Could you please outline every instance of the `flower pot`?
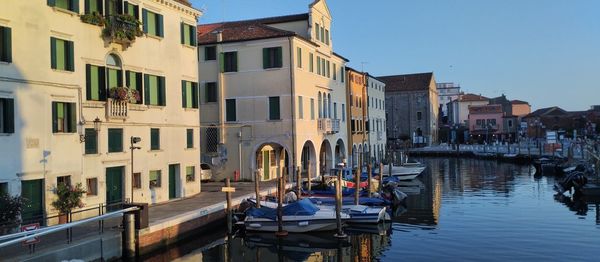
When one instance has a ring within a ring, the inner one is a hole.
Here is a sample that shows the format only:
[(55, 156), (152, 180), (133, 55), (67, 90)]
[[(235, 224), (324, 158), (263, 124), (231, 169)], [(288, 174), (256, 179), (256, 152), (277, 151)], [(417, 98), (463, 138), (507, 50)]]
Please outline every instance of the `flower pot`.
[(59, 214), (59, 224), (65, 224), (69, 221), (68, 220), (67, 214)]

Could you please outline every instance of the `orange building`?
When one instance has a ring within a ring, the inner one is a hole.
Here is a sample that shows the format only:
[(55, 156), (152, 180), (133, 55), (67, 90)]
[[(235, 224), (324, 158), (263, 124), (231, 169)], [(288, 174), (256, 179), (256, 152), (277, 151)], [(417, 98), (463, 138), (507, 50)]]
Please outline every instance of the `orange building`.
[(349, 166), (356, 167), (360, 162), (365, 163), (365, 157), (368, 153), (368, 144), (367, 105), (366, 74), (363, 73), (348, 67), (346, 67), (347, 83), (347, 101), (348, 107), (347, 107), (349, 119), (347, 123), (348, 133), (348, 152), (351, 152), (351, 159), (349, 159)]

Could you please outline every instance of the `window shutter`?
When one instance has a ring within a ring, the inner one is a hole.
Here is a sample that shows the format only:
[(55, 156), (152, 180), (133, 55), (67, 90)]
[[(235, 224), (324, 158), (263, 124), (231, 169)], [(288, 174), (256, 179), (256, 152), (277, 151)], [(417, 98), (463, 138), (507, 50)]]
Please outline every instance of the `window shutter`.
[(136, 77), (136, 87), (139, 94), (140, 98), (137, 102), (139, 104), (143, 103), (143, 95), (142, 77), (142, 73), (135, 73)]
[(76, 13), (79, 13), (79, 0), (70, 0), (71, 8), (72, 8), (71, 12), (72, 11)]
[(185, 44), (185, 24), (182, 22), (180, 22), (180, 32), (181, 44)]
[(165, 84), (165, 77), (159, 77), (159, 105), (164, 106), (166, 105), (166, 101)]
[(68, 71), (74, 71), (74, 43), (71, 41), (65, 41), (65, 43), (67, 51), (67, 57), (66, 61), (67, 65), (66, 66)]
[(55, 0), (47, 0), (47, 5), (50, 6), (54, 7), (55, 5)]
[(263, 48), (263, 69), (271, 68), (270, 67), (269, 54), (269, 49), (267, 48)]
[(269, 119), (272, 120), (279, 120), (280, 118), (279, 99), (279, 97), (269, 97)]
[(225, 65), (224, 60), (224, 53), (220, 53), (219, 56), (219, 61), (220, 67), (222, 74), (225, 70), (225, 68), (224, 65)]
[(94, 0), (85, 0), (84, 3), (84, 12), (85, 14), (89, 14), (91, 13), (90, 8), (90, 1), (96, 1)]
[(51, 44), (51, 67), (52, 69), (56, 69), (57, 67), (56, 48), (56, 39), (52, 37), (51, 38), (50, 40)]
[(186, 81), (181, 80), (183, 81), (181, 81), (182, 98), (182, 106), (183, 108), (187, 108), (189, 106), (186, 103), (186, 88), (187, 90), (186, 85)]
[(58, 130), (58, 117), (57, 106), (58, 106), (57, 102), (52, 102), (52, 127), (53, 133), (56, 133)]
[(142, 15), (143, 31), (144, 33), (148, 33), (148, 26), (147, 11), (146, 9), (142, 9)]
[(275, 60), (276, 62), (275, 67), (282, 67), (282, 47), (277, 47), (276, 50)]
[(149, 75), (145, 74), (144, 77), (144, 104), (149, 105), (150, 103), (150, 92), (149, 79)]
[(85, 131), (85, 153), (88, 154), (93, 154), (97, 153), (97, 134), (95, 130), (91, 128), (86, 128)]
[(123, 71), (121, 70), (116, 71), (118, 72), (117, 79), (117, 83), (119, 87), (120, 87), (124, 86), (123, 81)]
[(197, 26), (195, 25), (194, 24), (191, 28), (191, 35), (190, 37), (192, 45), (195, 47), (197, 46)]
[(90, 100), (92, 99), (91, 92), (91, 66), (90, 64), (86, 64), (86, 100)]
[(237, 52), (233, 52), (233, 68), (234, 70), (232, 71), (237, 72), (238, 70), (238, 59)]
[(4, 107), (3, 110), (4, 128), (3, 132), (6, 133), (14, 133), (14, 100), (12, 99), (4, 99), (3, 102)]
[(12, 43), (11, 36), (11, 28), (5, 27), (0, 27), (0, 34), (2, 34), (2, 37), (3, 41), (2, 45), (4, 48), (4, 50), (0, 50), (0, 51), (4, 51), (3, 52), (4, 57), (0, 57), (0, 60), (10, 63), (12, 62), (12, 52), (11, 41)]
[(156, 14), (157, 18), (157, 35), (161, 37), (164, 37), (163, 20), (163, 16), (159, 14)]
[(107, 99), (107, 95), (105, 75), (105, 67), (98, 67), (99, 83), (98, 82), (99, 96), (101, 101), (106, 101)]
[(68, 108), (67, 106), (69, 119), (68, 128), (68, 132), (72, 133), (76, 132), (76, 108), (75, 103), (68, 103)]
[(194, 145), (193, 140), (193, 129), (188, 129), (186, 130), (187, 138), (187, 148), (193, 148)]
[(196, 83), (192, 83), (192, 107), (194, 108), (198, 108), (199, 101), (198, 84)]
[(126, 87), (130, 88), (132, 87), (131, 82), (130, 75), (131, 71), (127, 71), (129, 70), (125, 71), (125, 86), (128, 86)]

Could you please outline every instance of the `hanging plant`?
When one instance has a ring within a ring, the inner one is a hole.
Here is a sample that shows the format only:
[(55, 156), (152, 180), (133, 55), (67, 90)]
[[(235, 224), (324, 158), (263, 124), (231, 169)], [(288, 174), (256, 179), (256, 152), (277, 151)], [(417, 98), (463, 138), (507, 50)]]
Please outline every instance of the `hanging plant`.
[(140, 94), (137, 90), (125, 87), (114, 87), (109, 90), (109, 97), (118, 101), (125, 101), (131, 103), (136, 103), (141, 100), (141, 98)]
[(82, 22), (94, 25), (103, 26), (104, 26), (105, 22), (105, 21), (104, 17), (100, 14), (96, 12), (92, 12), (91, 14), (85, 14), (80, 17), (82, 21)]
[(109, 39), (110, 41), (120, 43), (130, 43), (134, 41), (136, 37), (143, 36), (143, 32), (140, 28), (141, 23), (133, 16), (125, 14), (121, 14), (119, 15), (114, 15), (107, 19), (105, 23), (105, 27), (103, 30), (103, 36)]

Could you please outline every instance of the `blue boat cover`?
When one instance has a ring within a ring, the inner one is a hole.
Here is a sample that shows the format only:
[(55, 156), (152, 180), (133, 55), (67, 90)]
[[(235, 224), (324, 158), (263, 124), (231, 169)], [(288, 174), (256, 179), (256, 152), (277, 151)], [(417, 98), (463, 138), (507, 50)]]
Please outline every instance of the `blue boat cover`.
[[(387, 200), (380, 198), (359, 197), (359, 204), (369, 206), (387, 206), (391, 204), (391, 202)], [(310, 199), (313, 203), (317, 204), (322, 205), (335, 205), (335, 198), (307, 198)], [(344, 197), (342, 200), (342, 204), (345, 205), (350, 205), (354, 204), (354, 198), (348, 197)]]
[[(317, 206), (307, 199), (303, 199), (296, 202), (288, 204), (282, 208), (283, 212), (283, 216), (308, 216), (313, 215), (320, 210)], [(247, 215), (259, 218), (265, 218), (273, 220), (277, 220), (277, 209), (275, 208), (262, 207), (260, 208), (253, 207), (246, 212)]]
[[(330, 187), (326, 190), (314, 190), (313, 188), (312, 193), (314, 195), (328, 195), (335, 196), (335, 193), (336, 191), (334, 187)], [(354, 194), (355, 190), (354, 188), (343, 188), (342, 191), (342, 195), (345, 196), (350, 196)], [(309, 192), (307, 188), (303, 188), (304, 194), (308, 194)]]

